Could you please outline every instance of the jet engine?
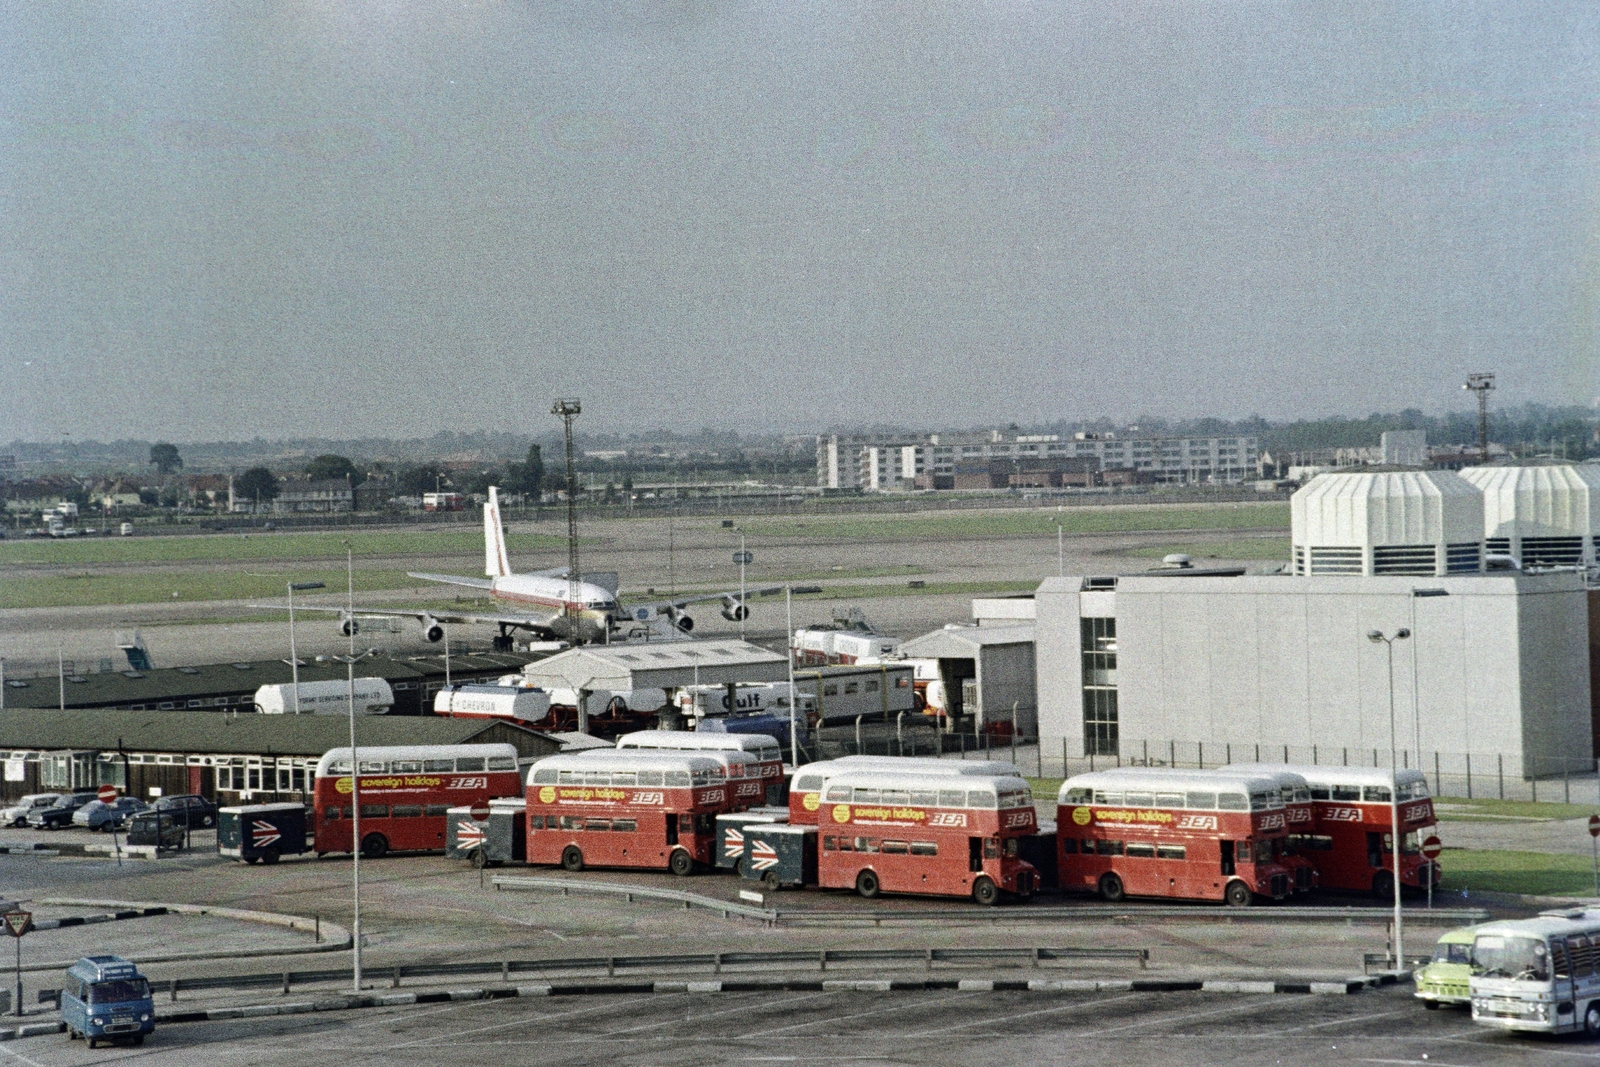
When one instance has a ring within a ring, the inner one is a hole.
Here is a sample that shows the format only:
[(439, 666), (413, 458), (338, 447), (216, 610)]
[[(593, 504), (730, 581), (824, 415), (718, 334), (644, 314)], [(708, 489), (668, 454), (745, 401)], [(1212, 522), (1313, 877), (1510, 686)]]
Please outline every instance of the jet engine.
[(359, 621), (352, 617), (347, 617), (341, 621), (340, 632), (345, 636), (354, 636), (360, 632)]
[(733, 598), (724, 598), (721, 613), (724, 619), (731, 622), (738, 622), (747, 619), (749, 615), (748, 605)]
[(444, 638), (444, 631), (442, 625), (431, 616), (424, 615), (421, 620), (425, 639), (431, 643), (438, 643)]
[(694, 620), (686, 614), (676, 614), (672, 620), (673, 624), (680, 632), (687, 633), (691, 632), (694, 628)]

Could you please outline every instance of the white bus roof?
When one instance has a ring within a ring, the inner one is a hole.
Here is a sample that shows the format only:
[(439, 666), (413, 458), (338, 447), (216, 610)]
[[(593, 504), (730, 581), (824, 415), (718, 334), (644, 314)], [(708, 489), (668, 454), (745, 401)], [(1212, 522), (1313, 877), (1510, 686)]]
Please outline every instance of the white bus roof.
[(572, 771), (628, 771), (642, 768), (653, 770), (715, 771), (721, 773), (727, 765), (722, 758), (729, 753), (708, 753), (631, 749), (623, 750), (604, 748), (571, 753), (561, 753), (546, 757), (530, 765), (528, 781), (534, 771), (544, 769)]
[(830, 776), (826, 783), (828, 788), (841, 787), (907, 790), (928, 790), (949, 789), (958, 784), (963, 788), (990, 788), (998, 792), (1029, 792), (1031, 788), (1025, 779), (1014, 775), (946, 775), (922, 773), (921, 769), (900, 771), (874, 768), (859, 768), (855, 770)]
[(1289, 765), (1257, 763), (1236, 763), (1227, 765), (1223, 768), (1227, 773), (1256, 775), (1272, 778), (1282, 785), (1291, 785), (1303, 787), (1308, 784), (1303, 774)]
[(906, 757), (858, 755), (806, 764), (794, 769), (794, 779), (820, 774), (826, 780), (838, 775), (858, 770), (879, 769), (937, 776), (1003, 776), (1022, 777), (1020, 770), (1012, 763), (1001, 761), (973, 761), (949, 760), (932, 757)]
[(1474, 937), (1491, 936), (1548, 938), (1590, 933), (1600, 931), (1600, 914), (1578, 919), (1543, 914), (1531, 919), (1491, 921), (1476, 928)]
[(1065, 804), (1070, 790), (1089, 789), (1112, 791), (1185, 792), (1208, 792), (1231, 791), (1241, 793), (1280, 792), (1281, 786), (1276, 778), (1264, 775), (1216, 770), (1188, 770), (1168, 768), (1119, 768), (1076, 775), (1064, 781), (1058, 792), (1057, 804)]
[[(383, 761), (507, 757), (515, 761), (518, 754), (515, 746), (505, 743), (486, 744), (374, 746), (356, 746), (362, 763)], [(327, 776), (331, 763), (350, 760), (350, 748), (344, 747), (328, 750), (318, 761), (315, 773), (319, 776)]]
[(683, 731), (645, 730), (623, 735), (617, 739), (616, 749), (682, 750), (687, 751), (740, 751), (750, 753), (779, 748), (777, 741), (766, 735), (706, 733)]
[[(1252, 773), (1261, 772), (1277, 773), (1286, 771), (1299, 775), (1311, 784), (1373, 786), (1389, 786), (1391, 782), (1391, 771), (1385, 768), (1292, 764), (1238, 763), (1225, 765), (1221, 770)], [(1402, 784), (1421, 782), (1426, 783), (1426, 776), (1418, 769), (1401, 768), (1393, 772), (1393, 781)]]

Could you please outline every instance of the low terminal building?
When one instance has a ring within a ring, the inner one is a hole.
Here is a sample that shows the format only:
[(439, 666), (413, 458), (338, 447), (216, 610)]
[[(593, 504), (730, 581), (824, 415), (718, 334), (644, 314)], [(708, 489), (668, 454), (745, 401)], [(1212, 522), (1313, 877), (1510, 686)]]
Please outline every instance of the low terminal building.
[[(349, 720), (334, 716), (176, 711), (159, 713), (98, 710), (19, 709), (0, 711), (0, 762), (4, 769), (0, 798), (8, 802), (28, 793), (87, 791), (109, 783), (140, 799), (179, 794), (200, 794), (221, 804), (308, 799), (317, 760), (328, 750), (349, 745)], [(358, 746), (445, 744), (511, 743), (523, 758), (538, 758), (561, 750), (560, 741), (543, 734), (499, 720), (374, 716), (358, 720)]]
[[(243, 662), (135, 670), (80, 672), (73, 668), (62, 673), (31, 677), (8, 677), (1, 689), (0, 710), (23, 708), (118, 709), (134, 711), (237, 710), (249, 708), (258, 689), (265, 685), (289, 685), (295, 674), (288, 660), (258, 660)], [(431, 715), (434, 695), (448, 683), (486, 682), (523, 669), (530, 656), (481, 652), (399, 658), (377, 657), (362, 661), (356, 668), (361, 676), (383, 678), (394, 692), (390, 715)], [(348, 672), (342, 663), (301, 658), (298, 672), (301, 683), (345, 680)]]
[(951, 730), (983, 731), (1022, 738), (1038, 737), (1037, 695), (1034, 625), (950, 626), (903, 642), (898, 653), (905, 658), (935, 666)]

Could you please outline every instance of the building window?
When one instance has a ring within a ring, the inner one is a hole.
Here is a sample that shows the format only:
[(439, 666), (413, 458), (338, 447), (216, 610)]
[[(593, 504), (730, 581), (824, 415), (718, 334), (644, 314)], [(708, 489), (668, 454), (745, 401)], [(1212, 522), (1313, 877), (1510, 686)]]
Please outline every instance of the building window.
[(1396, 545), (1392, 546), (1378, 546), (1373, 549), (1373, 573), (1377, 575), (1389, 574), (1404, 575), (1432, 575), (1437, 573), (1436, 551), (1434, 545)]
[(1114, 618), (1082, 618), (1080, 624), (1083, 690), (1084, 755), (1116, 755), (1118, 751), (1117, 639)]

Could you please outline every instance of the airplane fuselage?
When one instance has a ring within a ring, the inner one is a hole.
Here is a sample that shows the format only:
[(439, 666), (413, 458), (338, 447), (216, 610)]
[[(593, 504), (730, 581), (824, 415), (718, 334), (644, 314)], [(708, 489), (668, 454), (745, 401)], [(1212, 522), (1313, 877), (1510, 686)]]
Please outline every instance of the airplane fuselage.
[[(538, 575), (512, 574), (492, 579), (490, 592), (493, 599), (527, 610), (548, 615), (550, 630), (572, 641), (603, 641), (621, 616), (621, 610), (615, 597), (604, 587), (588, 582), (571, 583), (566, 579)], [(576, 614), (578, 633), (570, 633), (567, 619), (570, 614)]]

